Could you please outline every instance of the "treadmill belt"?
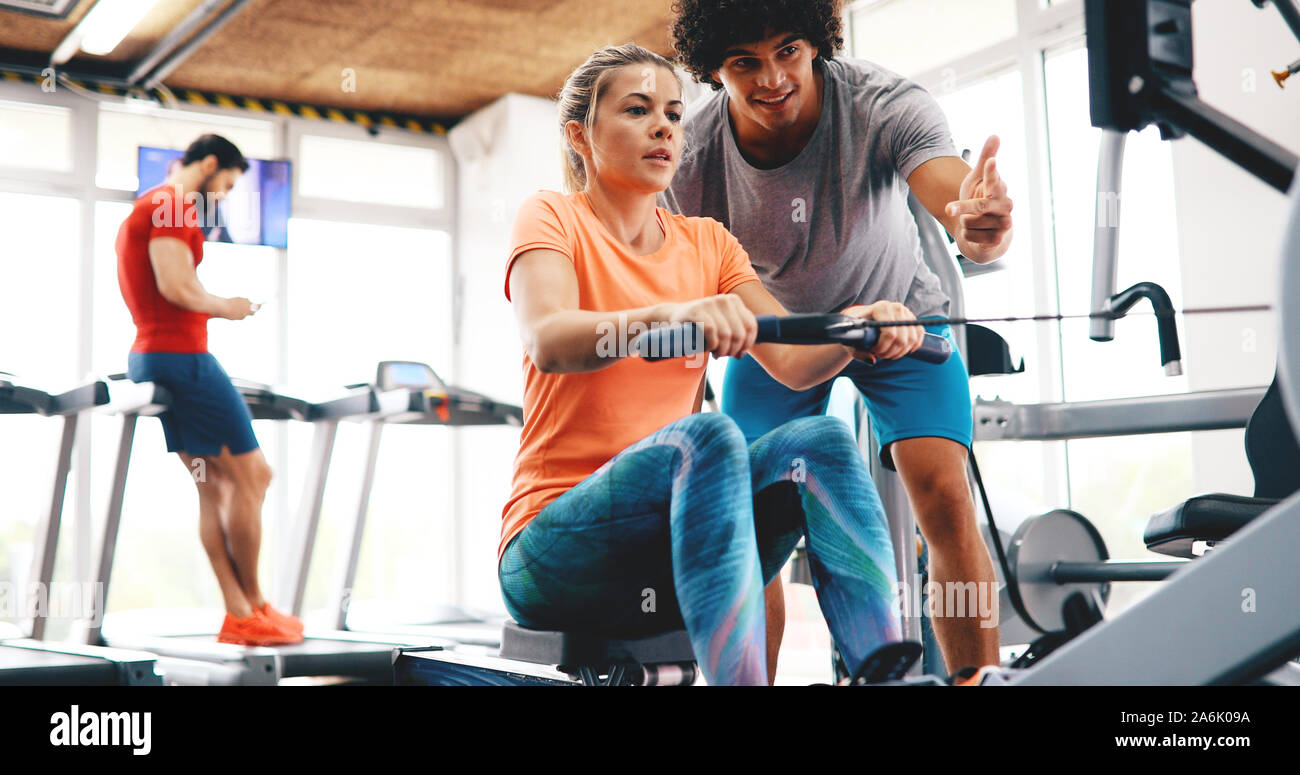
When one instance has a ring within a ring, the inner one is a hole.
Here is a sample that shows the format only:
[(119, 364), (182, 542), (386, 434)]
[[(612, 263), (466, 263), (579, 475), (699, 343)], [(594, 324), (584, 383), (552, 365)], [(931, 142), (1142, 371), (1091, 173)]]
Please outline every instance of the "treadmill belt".
[(118, 665), (110, 661), (83, 656), (0, 645), (0, 685), (117, 685), (121, 683)]
[[(308, 637), (300, 644), (262, 647), (280, 654), (283, 677), (326, 676), (338, 675), (361, 678), (370, 681), (391, 682), (393, 644), (361, 642)], [(216, 643), (216, 634), (168, 636), (167, 640), (208, 644)]]

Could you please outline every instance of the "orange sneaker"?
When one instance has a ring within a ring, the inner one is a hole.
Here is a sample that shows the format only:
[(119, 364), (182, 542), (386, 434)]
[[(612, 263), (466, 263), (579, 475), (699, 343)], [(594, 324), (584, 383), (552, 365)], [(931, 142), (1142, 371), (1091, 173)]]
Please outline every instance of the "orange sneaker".
[(286, 631), (278, 627), (258, 610), (246, 617), (236, 618), (227, 612), (218, 638), (219, 642), (253, 646), (268, 646), (294, 644), (302, 641), (301, 634)]
[(274, 624), (281, 629), (299, 635), (303, 635), (304, 627), (303, 623), (298, 617), (284, 614), (273, 608), (267, 601), (259, 611)]

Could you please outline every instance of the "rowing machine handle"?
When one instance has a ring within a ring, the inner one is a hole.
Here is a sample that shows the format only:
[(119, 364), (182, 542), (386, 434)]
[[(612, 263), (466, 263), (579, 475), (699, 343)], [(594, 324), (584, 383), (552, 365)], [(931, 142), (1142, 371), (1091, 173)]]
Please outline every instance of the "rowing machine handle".
[[(758, 324), (757, 342), (816, 345), (837, 343), (848, 344), (860, 350), (870, 350), (878, 341), (880, 329), (872, 327), (844, 327), (856, 319), (834, 314), (808, 314), (783, 316), (763, 315), (755, 316)], [(647, 360), (654, 361), (697, 354), (704, 349), (704, 338), (694, 323), (685, 322), (660, 326), (637, 336), (631, 341), (631, 350)], [(947, 361), (953, 352), (952, 344), (944, 337), (927, 333), (920, 348), (906, 356), (934, 364), (941, 364)]]

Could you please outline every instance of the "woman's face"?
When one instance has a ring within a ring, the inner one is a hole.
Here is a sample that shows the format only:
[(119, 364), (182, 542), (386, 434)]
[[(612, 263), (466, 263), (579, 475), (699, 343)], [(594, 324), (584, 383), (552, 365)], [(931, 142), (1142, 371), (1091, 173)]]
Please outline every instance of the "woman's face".
[(681, 127), (683, 107), (679, 82), (671, 71), (647, 63), (622, 66), (607, 76), (597, 102), (593, 124), (589, 133), (579, 122), (571, 121), (566, 127), (571, 143), (585, 159), (589, 186), (598, 179), (602, 185), (645, 193), (656, 193), (667, 188), (679, 163), (683, 142)]

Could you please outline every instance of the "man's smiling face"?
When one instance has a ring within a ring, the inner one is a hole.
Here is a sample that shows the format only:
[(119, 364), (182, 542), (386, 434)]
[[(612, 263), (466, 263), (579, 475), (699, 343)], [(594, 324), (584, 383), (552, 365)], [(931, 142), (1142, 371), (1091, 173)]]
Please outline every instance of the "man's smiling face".
[(780, 132), (796, 124), (805, 105), (816, 99), (816, 82), (814, 76), (813, 62), (817, 55), (817, 48), (799, 34), (782, 32), (758, 41), (733, 45), (724, 52), (722, 64), (712, 77), (726, 88), (733, 107), (743, 117), (769, 131)]

